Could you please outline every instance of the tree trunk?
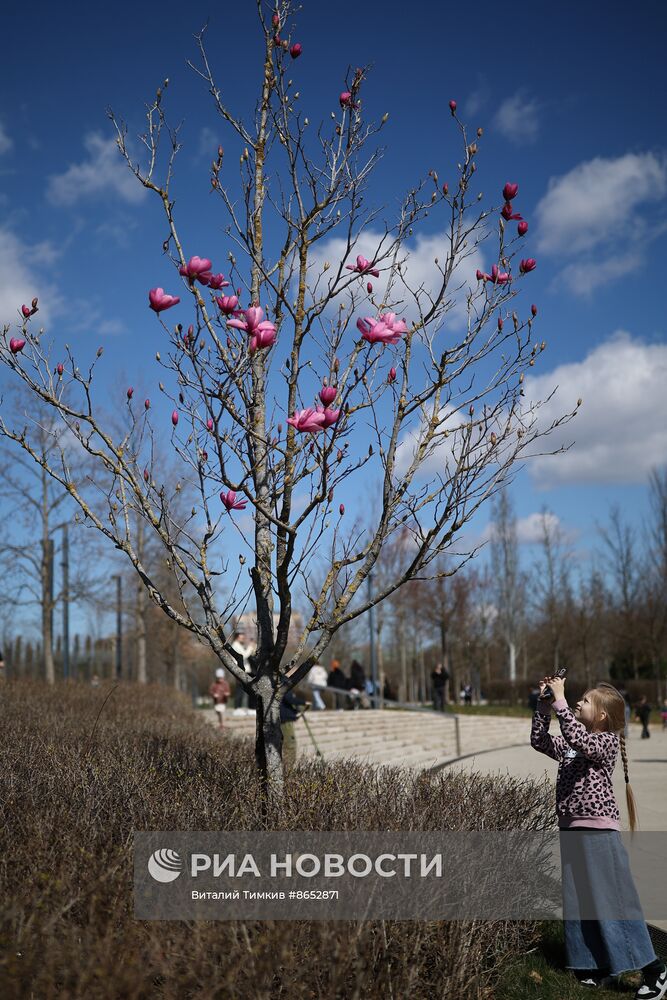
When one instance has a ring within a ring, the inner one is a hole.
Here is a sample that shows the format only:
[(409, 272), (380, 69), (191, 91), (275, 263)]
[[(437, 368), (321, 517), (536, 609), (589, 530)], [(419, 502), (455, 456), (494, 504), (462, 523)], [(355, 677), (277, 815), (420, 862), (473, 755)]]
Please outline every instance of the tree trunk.
[(141, 580), (137, 589), (137, 603), (136, 607), (137, 621), (137, 641), (136, 645), (137, 661), (137, 682), (141, 684), (147, 684), (146, 653), (146, 593), (144, 585)]
[(55, 670), (52, 643), (52, 583), (53, 563), (51, 545), (51, 541), (48, 535), (48, 529), (45, 525), (42, 547), (41, 582), (41, 613), (42, 620), (41, 625), (44, 675), (48, 684), (55, 685)]
[[(137, 589), (136, 614), (136, 624), (137, 634), (136, 647), (137, 665), (136, 678), (138, 683), (147, 684), (146, 657), (147, 610), (147, 596), (144, 582), (139, 578)], [(137, 548), (140, 559), (145, 560), (144, 532), (145, 523), (143, 517), (137, 517)]]
[(511, 638), (508, 643), (509, 655), (509, 678), (510, 682), (516, 682), (516, 646), (513, 640)]
[(450, 689), (450, 660), (449, 637), (449, 631), (443, 618), (441, 621), (441, 646), (443, 669), (448, 678), (445, 683), (444, 696), (444, 701), (447, 705), (451, 699), (451, 691), (454, 685)]
[(255, 758), (260, 775), (264, 812), (269, 813), (272, 808), (282, 797), (284, 789), (284, 773), (282, 757), (283, 740), (280, 716), (280, 696), (274, 691), (270, 676), (261, 673), (257, 681)]

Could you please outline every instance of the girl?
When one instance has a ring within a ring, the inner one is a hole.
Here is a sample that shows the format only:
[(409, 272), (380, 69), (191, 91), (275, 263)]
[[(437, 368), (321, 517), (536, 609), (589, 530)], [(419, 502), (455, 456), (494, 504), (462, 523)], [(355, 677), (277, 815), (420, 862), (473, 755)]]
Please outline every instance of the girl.
[[(605, 977), (641, 968), (645, 979), (636, 994), (636, 1000), (660, 1000), (667, 995), (667, 966), (656, 957), (645, 922), (620, 834), (620, 816), (613, 789), (612, 774), (620, 750), (625, 775), (627, 803), (631, 830), (635, 831), (637, 820), (635, 800), (629, 785), (627, 757), (624, 735), (625, 707), (623, 698), (612, 685), (601, 683), (584, 694), (572, 713), (564, 697), (564, 678), (548, 677), (540, 683), (540, 698), (532, 721), (531, 746), (559, 762), (556, 792), (556, 810), (560, 831), (565, 937), (567, 967), (573, 969), (582, 985), (597, 987)], [(585, 920), (578, 918), (579, 904), (584, 897), (584, 887), (600, 907), (610, 903), (633, 918), (620, 920)], [(543, 697), (547, 683), (553, 692), (553, 702), (562, 736), (551, 736), (548, 732), (551, 715), (551, 702)]]

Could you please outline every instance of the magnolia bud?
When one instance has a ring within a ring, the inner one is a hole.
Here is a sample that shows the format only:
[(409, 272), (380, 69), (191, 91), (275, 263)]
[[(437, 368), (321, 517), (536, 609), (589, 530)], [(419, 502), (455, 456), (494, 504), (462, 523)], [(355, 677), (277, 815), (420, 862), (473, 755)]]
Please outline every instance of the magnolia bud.
[(99, 347), (96, 353), (96, 355), (99, 359), (103, 353), (103, 348), (101, 347)]
[(334, 491), (333, 487), (329, 489), (328, 496), (328, 502), (332, 503), (334, 495)]
[(134, 391), (132, 387), (128, 387), (126, 395), (128, 400), (131, 400), (133, 396), (133, 391)]
[(493, 431), (490, 436), (491, 446), (495, 446), (497, 442), (497, 437), (496, 435)]
[(345, 513), (345, 508), (344, 504), (341, 503), (339, 507), (339, 513), (342, 517)]
[(532, 306), (531, 304), (531, 312), (533, 317), (537, 316), (538, 311), (537, 307), (534, 303)]
[(64, 367), (62, 363), (58, 363), (56, 370), (59, 376), (63, 376)]
[(582, 398), (578, 398), (577, 403), (577, 407), (579, 407), (582, 405), (583, 401), (583, 399)]
[(160, 353), (158, 352), (156, 352), (156, 361), (158, 361), (158, 363), (161, 359)]
[(457, 106), (457, 102), (454, 100), (450, 100), (449, 103), (450, 110), (453, 116), (455, 114)]

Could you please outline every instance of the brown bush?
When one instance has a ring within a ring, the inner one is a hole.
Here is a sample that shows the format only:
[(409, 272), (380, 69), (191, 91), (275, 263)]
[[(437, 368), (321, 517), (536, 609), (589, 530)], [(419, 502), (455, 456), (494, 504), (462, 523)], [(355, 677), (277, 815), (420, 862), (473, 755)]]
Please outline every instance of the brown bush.
[[(81, 684), (59, 684), (53, 690), (27, 680), (3, 685), (0, 856), (3, 908), (1, 923), (0, 996), (52, 1000), (231, 998), (392, 998), (485, 997), (504, 964), (536, 939), (535, 923), (417, 921), (319, 922), (138, 921), (133, 918), (132, 830), (258, 830), (264, 828), (252, 742), (228, 739), (191, 710), (187, 698), (159, 687), (118, 686), (108, 699), (89, 742), (99, 708), (111, 685), (93, 689)], [(340, 830), (544, 829), (553, 823), (550, 791), (530, 781), (448, 773), (416, 778), (398, 768), (376, 768), (354, 762), (304, 761), (292, 771), (283, 801), (271, 823), (273, 829)]]

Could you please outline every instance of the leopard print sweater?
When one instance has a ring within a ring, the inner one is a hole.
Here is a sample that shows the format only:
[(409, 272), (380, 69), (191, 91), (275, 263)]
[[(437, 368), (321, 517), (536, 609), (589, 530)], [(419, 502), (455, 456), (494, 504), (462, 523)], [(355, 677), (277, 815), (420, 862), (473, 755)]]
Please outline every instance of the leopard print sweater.
[(620, 829), (620, 815), (613, 788), (612, 777), (619, 750), (620, 741), (617, 733), (605, 732), (591, 733), (577, 720), (564, 699), (558, 699), (553, 704), (563, 735), (551, 736), (548, 731), (551, 717), (550, 705), (540, 701), (533, 717), (531, 733), (531, 746), (559, 762), (556, 790), (556, 810), (559, 828), (590, 825)]

